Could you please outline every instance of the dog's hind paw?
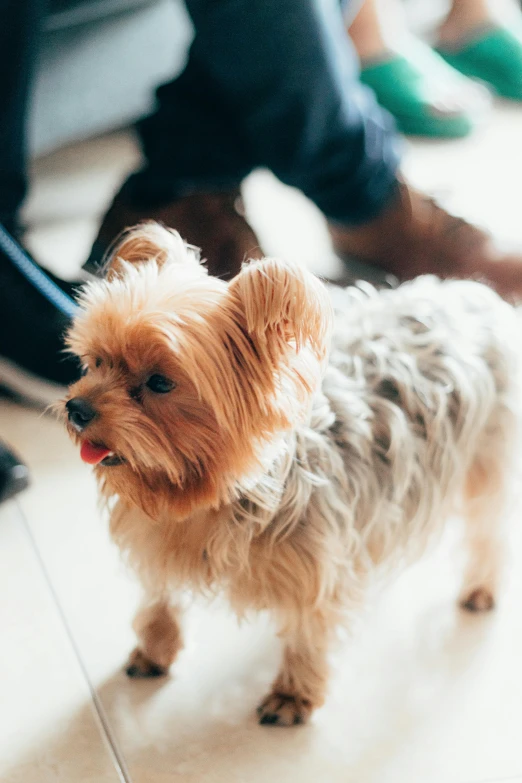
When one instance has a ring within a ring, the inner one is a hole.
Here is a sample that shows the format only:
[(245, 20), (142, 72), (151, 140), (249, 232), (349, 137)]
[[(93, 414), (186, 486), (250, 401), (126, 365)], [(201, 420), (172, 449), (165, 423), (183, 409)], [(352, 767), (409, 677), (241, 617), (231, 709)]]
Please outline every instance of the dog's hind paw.
[(496, 604), (493, 596), (487, 588), (479, 587), (470, 592), (469, 594), (461, 599), (460, 604), (461, 608), (471, 612), (484, 612), (492, 610)]
[(290, 726), (306, 723), (312, 712), (312, 705), (308, 700), (300, 698), (296, 696), (279, 693), (271, 693), (261, 704), (257, 709), (260, 724), (265, 725)]
[(125, 671), (128, 676), (132, 678), (153, 678), (163, 676), (167, 673), (167, 669), (155, 663), (146, 657), (144, 653), (137, 647), (131, 654), (125, 668)]

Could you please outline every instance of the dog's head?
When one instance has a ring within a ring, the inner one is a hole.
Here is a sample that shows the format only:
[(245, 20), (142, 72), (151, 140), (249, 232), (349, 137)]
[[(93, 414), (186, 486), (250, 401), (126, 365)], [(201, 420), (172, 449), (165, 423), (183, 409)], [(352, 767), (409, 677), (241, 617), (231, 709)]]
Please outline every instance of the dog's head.
[(266, 446), (281, 432), (292, 427), (305, 414), (328, 353), (331, 312), (328, 296), (322, 284), (306, 270), (272, 259), (249, 263), (230, 284), (208, 276), (199, 262), (197, 253), (175, 233), (152, 223), (142, 225), (124, 235), (113, 254), (106, 280), (88, 283), (80, 301), (81, 309), (68, 335), (69, 348), (81, 358), (86, 374), (71, 387), (64, 406), (69, 432), (80, 445), (82, 458), (95, 466), (105, 495), (115, 494), (135, 504), (153, 517), (168, 509), (174, 516), (185, 517), (197, 508), (216, 507), (231, 500), (240, 481), (258, 472)]

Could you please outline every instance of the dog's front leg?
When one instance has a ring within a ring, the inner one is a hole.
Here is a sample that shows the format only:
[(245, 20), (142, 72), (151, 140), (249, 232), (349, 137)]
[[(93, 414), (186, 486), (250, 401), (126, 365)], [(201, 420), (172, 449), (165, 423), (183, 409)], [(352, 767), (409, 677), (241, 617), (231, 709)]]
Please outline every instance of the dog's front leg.
[(327, 653), (331, 630), (325, 616), (319, 612), (310, 612), (297, 626), (283, 631), (281, 635), (285, 644), (282, 666), (269, 694), (258, 707), (259, 723), (282, 726), (288, 726), (305, 723), (314, 709), (322, 705), (324, 701), (328, 675)]
[(166, 674), (182, 646), (182, 641), (179, 620), (180, 610), (165, 596), (150, 598), (142, 605), (132, 625), (138, 638), (138, 645), (131, 654), (126, 669), (127, 675), (131, 677), (156, 677)]

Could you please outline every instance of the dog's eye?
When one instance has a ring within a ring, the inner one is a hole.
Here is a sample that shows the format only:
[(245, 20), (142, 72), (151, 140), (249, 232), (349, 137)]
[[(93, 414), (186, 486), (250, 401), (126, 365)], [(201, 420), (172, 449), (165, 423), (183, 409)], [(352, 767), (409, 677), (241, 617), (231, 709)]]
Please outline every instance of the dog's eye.
[(81, 368), (80, 373), (81, 377), (84, 377), (88, 372), (88, 365), (82, 365)]
[(152, 391), (156, 393), (161, 394), (167, 393), (174, 389), (176, 385), (175, 382), (159, 374), (154, 374), (146, 381), (146, 386)]

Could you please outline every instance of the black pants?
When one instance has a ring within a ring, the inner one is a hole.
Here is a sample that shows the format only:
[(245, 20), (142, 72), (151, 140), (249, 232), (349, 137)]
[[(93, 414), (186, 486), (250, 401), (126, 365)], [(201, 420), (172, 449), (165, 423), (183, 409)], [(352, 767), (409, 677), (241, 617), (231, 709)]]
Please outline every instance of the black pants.
[(46, 0), (0, 0), (0, 101), (0, 222), (11, 228), (27, 190), (27, 112), (31, 81), (38, 50), (41, 25), (46, 6)]
[[(397, 139), (391, 118), (376, 104), (371, 94), (359, 84), (357, 60), (345, 33), (339, 0), (186, 0), (196, 31), (185, 72), (177, 79), (159, 89), (157, 111), (138, 125), (147, 166), (128, 181), (129, 196), (143, 205), (164, 202), (190, 191), (235, 186), (255, 167), (268, 167), (284, 182), (303, 190), (331, 220), (349, 224), (366, 220), (383, 208), (395, 185), (398, 159)], [(0, 16), (5, 22), (0, 33), (0, 135), (0, 218), (12, 222), (26, 191), (26, 117), (28, 88), (36, 52), (44, 0), (0, 0)]]

